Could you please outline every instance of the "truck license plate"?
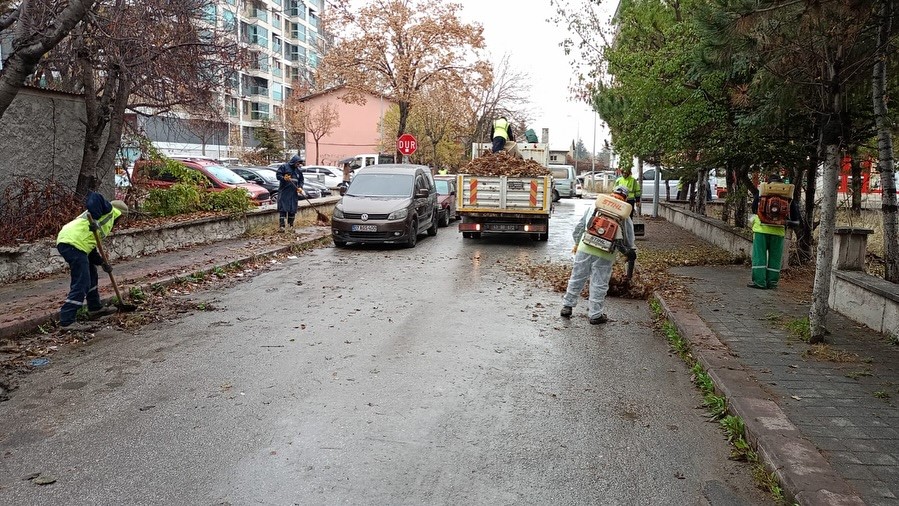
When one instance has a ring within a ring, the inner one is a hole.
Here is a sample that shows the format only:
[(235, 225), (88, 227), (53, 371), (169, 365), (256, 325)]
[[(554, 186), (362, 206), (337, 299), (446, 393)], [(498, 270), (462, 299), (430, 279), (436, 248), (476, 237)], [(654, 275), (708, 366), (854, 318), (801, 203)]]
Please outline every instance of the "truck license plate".
[(377, 225), (352, 225), (351, 230), (355, 232), (377, 232)]
[(498, 231), (515, 231), (519, 230), (519, 226), (512, 224), (493, 224), (489, 226), (489, 230)]

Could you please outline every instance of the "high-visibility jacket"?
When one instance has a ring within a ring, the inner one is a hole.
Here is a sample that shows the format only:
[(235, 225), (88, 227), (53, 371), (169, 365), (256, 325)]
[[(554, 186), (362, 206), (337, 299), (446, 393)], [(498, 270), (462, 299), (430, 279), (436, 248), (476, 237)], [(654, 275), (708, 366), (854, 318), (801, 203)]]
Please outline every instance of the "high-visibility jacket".
[(501, 137), (508, 141), (509, 139), (508, 128), (511, 124), (506, 120), (502, 119), (498, 119), (494, 121), (494, 129), (493, 138), (497, 137)]
[(751, 216), (752, 224), (752, 231), (755, 233), (761, 233), (783, 237), (785, 236), (785, 226), (777, 225), (773, 225), (762, 223), (760, 218), (755, 214)]
[[(90, 223), (87, 210), (75, 219), (63, 226), (57, 237), (57, 244), (63, 243), (68, 244), (85, 253), (89, 253), (95, 249), (97, 245), (93, 232), (89, 228)], [(101, 239), (106, 237), (111, 231), (115, 220), (122, 212), (113, 206), (110, 212), (101, 216), (97, 222), (99, 226), (98, 231)]]
[(620, 176), (615, 180), (614, 186), (625, 186), (628, 190), (628, 200), (637, 200), (641, 195), (641, 185), (635, 177), (631, 176), (626, 177), (624, 176)]

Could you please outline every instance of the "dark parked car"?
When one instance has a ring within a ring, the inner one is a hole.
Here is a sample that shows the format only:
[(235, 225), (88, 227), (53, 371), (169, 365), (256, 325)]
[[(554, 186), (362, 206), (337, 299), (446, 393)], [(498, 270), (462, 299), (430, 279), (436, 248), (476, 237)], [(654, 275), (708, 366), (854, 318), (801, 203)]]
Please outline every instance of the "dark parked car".
[[(268, 167), (229, 167), (235, 172), (246, 180), (257, 184), (267, 189), (271, 194), (273, 200), (277, 198), (277, 194), (279, 189), (279, 182), (276, 176), (276, 170)], [(321, 184), (311, 181), (305, 180), (303, 185), (304, 195), (300, 197), (313, 199), (331, 195), (331, 190)]]
[(457, 219), (456, 182), (456, 178), (448, 176), (437, 176), (434, 178), (438, 196), (438, 203), (440, 207), (440, 216), (439, 221), (440, 225), (444, 227), (449, 226), (450, 222)]
[(349, 243), (401, 243), (414, 248), (419, 235), (426, 232), (430, 236), (436, 235), (438, 228), (439, 208), (434, 180), (428, 167), (408, 164), (383, 164), (363, 168), (358, 170), (346, 193), (334, 209), (332, 219), (332, 236), (336, 247), (342, 247)]

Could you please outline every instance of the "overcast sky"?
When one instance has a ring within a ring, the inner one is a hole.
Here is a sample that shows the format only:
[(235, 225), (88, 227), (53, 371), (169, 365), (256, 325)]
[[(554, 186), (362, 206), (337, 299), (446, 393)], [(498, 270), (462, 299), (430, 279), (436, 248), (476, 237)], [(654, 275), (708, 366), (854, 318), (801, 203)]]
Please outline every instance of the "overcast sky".
[[(480, 23), (484, 28), (484, 35), (490, 59), (495, 64), (508, 52), (512, 67), (531, 76), (531, 104), (536, 117), (533, 124), (526, 126), (534, 129), (539, 136), (542, 128), (549, 128), (550, 144), (552, 148), (566, 149), (578, 133), (588, 151), (593, 151), (594, 123), (596, 116), (587, 104), (571, 102), (569, 87), (572, 81), (571, 58), (565, 55), (559, 44), (567, 35), (565, 29), (545, 20), (552, 17), (554, 11), (548, 0), (456, 0), (464, 6), (462, 16), (465, 21)], [(603, 140), (609, 137), (601, 121), (596, 119), (596, 151), (601, 150)], [(617, 4), (617, 0), (604, 0), (600, 7), (610, 18)], [(567, 0), (573, 5), (586, 4), (588, 0)], [(516, 136), (523, 132), (515, 131)]]

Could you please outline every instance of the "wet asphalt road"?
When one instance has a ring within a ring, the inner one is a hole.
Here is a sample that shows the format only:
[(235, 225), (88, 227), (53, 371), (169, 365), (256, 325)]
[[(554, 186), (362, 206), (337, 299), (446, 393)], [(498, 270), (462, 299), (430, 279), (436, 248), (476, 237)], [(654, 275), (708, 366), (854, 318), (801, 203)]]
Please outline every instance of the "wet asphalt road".
[[(589, 202), (564, 201), (558, 205), (547, 244), (505, 237), (463, 240), (452, 225), (412, 249), (372, 247), (316, 250), (229, 289), (192, 295), (216, 308), (145, 328), (136, 336), (106, 330), (79, 351), (61, 351), (47, 368), (27, 378), (11, 400), (0, 405), (0, 504), (209, 504), (764, 504), (770, 500), (756, 489), (745, 466), (728, 460), (729, 449), (716, 425), (707, 422), (685, 366), (651, 330), (646, 302), (610, 299), (607, 310), (614, 321), (602, 326), (588, 325), (583, 302), (570, 321), (558, 317), (560, 295), (509, 275), (502, 265), (508, 261), (569, 259), (571, 225)], [(57, 481), (42, 487), (22, 479), (39, 472)]]

